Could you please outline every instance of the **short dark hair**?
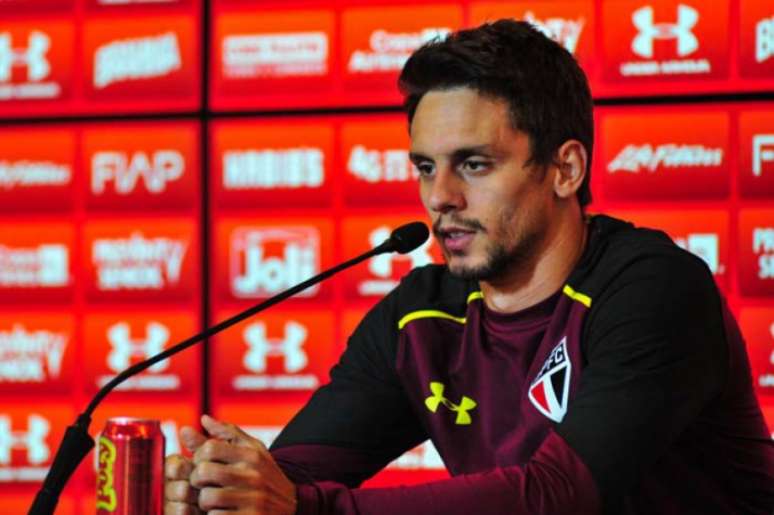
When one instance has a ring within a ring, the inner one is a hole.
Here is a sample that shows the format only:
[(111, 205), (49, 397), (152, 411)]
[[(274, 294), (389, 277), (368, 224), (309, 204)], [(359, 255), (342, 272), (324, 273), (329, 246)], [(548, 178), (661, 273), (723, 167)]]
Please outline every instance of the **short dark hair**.
[(555, 152), (567, 139), (576, 139), (583, 144), (588, 154), (586, 175), (577, 195), (581, 207), (591, 202), (590, 182), (593, 141), (593, 104), (586, 76), (571, 53), (526, 22), (510, 20), (500, 20), (472, 29), (458, 31), (441, 40), (434, 40), (417, 49), (407, 61), (399, 78), (399, 87), (405, 98), (404, 106), (411, 124), (418, 104), (427, 91), (469, 87), (482, 94), (507, 101), (510, 107), (510, 117), (513, 128), (525, 132), (530, 138), (530, 156), (528, 164), (546, 167), (554, 161)]

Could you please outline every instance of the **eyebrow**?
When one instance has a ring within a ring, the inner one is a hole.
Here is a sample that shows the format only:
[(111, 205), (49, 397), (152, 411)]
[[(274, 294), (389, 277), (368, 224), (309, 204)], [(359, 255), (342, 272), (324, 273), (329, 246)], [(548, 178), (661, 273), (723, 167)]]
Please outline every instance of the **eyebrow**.
[[(492, 155), (491, 147), (485, 144), (483, 145), (473, 146), (456, 149), (449, 154), (449, 156), (453, 162), (459, 162), (471, 156), (478, 155)], [(409, 152), (409, 158), (414, 163), (425, 161), (433, 161), (433, 159), (423, 154), (416, 152)]]

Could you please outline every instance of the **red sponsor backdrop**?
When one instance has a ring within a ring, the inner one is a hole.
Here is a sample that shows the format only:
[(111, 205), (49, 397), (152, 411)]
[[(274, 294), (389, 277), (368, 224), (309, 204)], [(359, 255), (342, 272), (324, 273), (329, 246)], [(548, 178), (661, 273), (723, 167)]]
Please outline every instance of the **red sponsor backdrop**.
[[(64, 429), (101, 384), (122, 368), (311, 275), (380, 242), (398, 224), (425, 217), (419, 203), (414, 171), (407, 158), (408, 132), (394, 80), (409, 53), (424, 41), (452, 30), (503, 17), (529, 20), (574, 54), (588, 74), (595, 98), (604, 100), (597, 109), (592, 212), (605, 211), (663, 231), (707, 263), (739, 319), (748, 344), (755, 383), (769, 424), (774, 424), (774, 182), (774, 10), (765, 2), (668, 0), (603, 2), (596, 0), (516, 1), (212, 0), (209, 48), (205, 48), (200, 0), (8, 0), (0, 3), (0, 118), (10, 124), (0, 129), (0, 424), (0, 500), (6, 513), (24, 513)], [(108, 398), (91, 427), (95, 434), (108, 416), (139, 415), (161, 419), (171, 453), (180, 450), (176, 429), (195, 423), (203, 403), (201, 377), (210, 374), (209, 410), (270, 442), (328, 373), (363, 314), (411, 268), (441, 258), (433, 240), (410, 255), (376, 257), (269, 312), (243, 323), (211, 341), (209, 371), (202, 368), (201, 350), (191, 350), (147, 371)], [(406, 453), (366, 486), (426, 481), (446, 476), (435, 450), (426, 444)], [(86, 459), (60, 502), (60, 513), (93, 513), (93, 461)], [(671, 102), (645, 105), (618, 97), (758, 92), (763, 101)], [(367, 107), (367, 112), (330, 113), (315, 109)], [(210, 92), (202, 96), (202, 77), (207, 77)]]
[[(608, 97), (770, 91), (774, 88), (774, 13), (768, 3), (757, 0), (726, 0), (709, 3), (692, 0), (608, 1), (597, 0), (513, 1), (441, 1), (297, 0), (289, 3), (269, 0), (212, 0), (210, 48), (203, 48), (201, 0), (7, 0), (0, 7), (0, 118), (100, 113), (161, 112), (192, 112), (202, 107), (202, 76), (209, 81), (208, 108), (219, 110), (312, 108), (398, 105), (401, 99), (394, 82), (409, 53), (423, 43), (454, 30), (505, 17), (530, 21), (576, 55), (589, 77), (596, 98)], [(209, 63), (209, 70), (203, 75), (203, 63)], [(45, 9), (45, 19), (35, 11)], [(210, 59), (201, 59), (205, 49)]]

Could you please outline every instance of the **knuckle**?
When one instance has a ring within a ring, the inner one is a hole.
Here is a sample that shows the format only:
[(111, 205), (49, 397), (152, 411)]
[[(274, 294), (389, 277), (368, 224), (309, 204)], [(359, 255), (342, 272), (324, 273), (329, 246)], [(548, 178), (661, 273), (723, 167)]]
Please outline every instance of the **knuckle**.
[(182, 479), (191, 471), (188, 467), (189, 463), (187, 459), (181, 455), (171, 455), (165, 459), (165, 477), (169, 479)]
[(206, 487), (199, 492), (198, 503), (199, 508), (206, 511), (220, 507), (223, 500), (222, 488)]
[(218, 444), (217, 440), (209, 439), (203, 443), (201, 447), (196, 451), (197, 458), (201, 460), (207, 461), (211, 460), (215, 458), (217, 454)]
[(171, 501), (184, 501), (190, 489), (190, 486), (187, 481), (169, 481), (165, 484), (164, 489), (165, 499)]
[(177, 502), (168, 502), (164, 504), (164, 515), (195, 515), (199, 513), (196, 508), (188, 504)]

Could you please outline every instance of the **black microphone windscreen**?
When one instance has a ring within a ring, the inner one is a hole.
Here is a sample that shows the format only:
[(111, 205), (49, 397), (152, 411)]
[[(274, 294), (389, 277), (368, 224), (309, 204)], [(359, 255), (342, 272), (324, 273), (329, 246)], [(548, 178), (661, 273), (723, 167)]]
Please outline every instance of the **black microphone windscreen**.
[(429, 231), (426, 225), (421, 222), (412, 222), (396, 228), (392, 233), (389, 240), (394, 250), (401, 254), (405, 254), (411, 252), (425, 242), (429, 236)]

